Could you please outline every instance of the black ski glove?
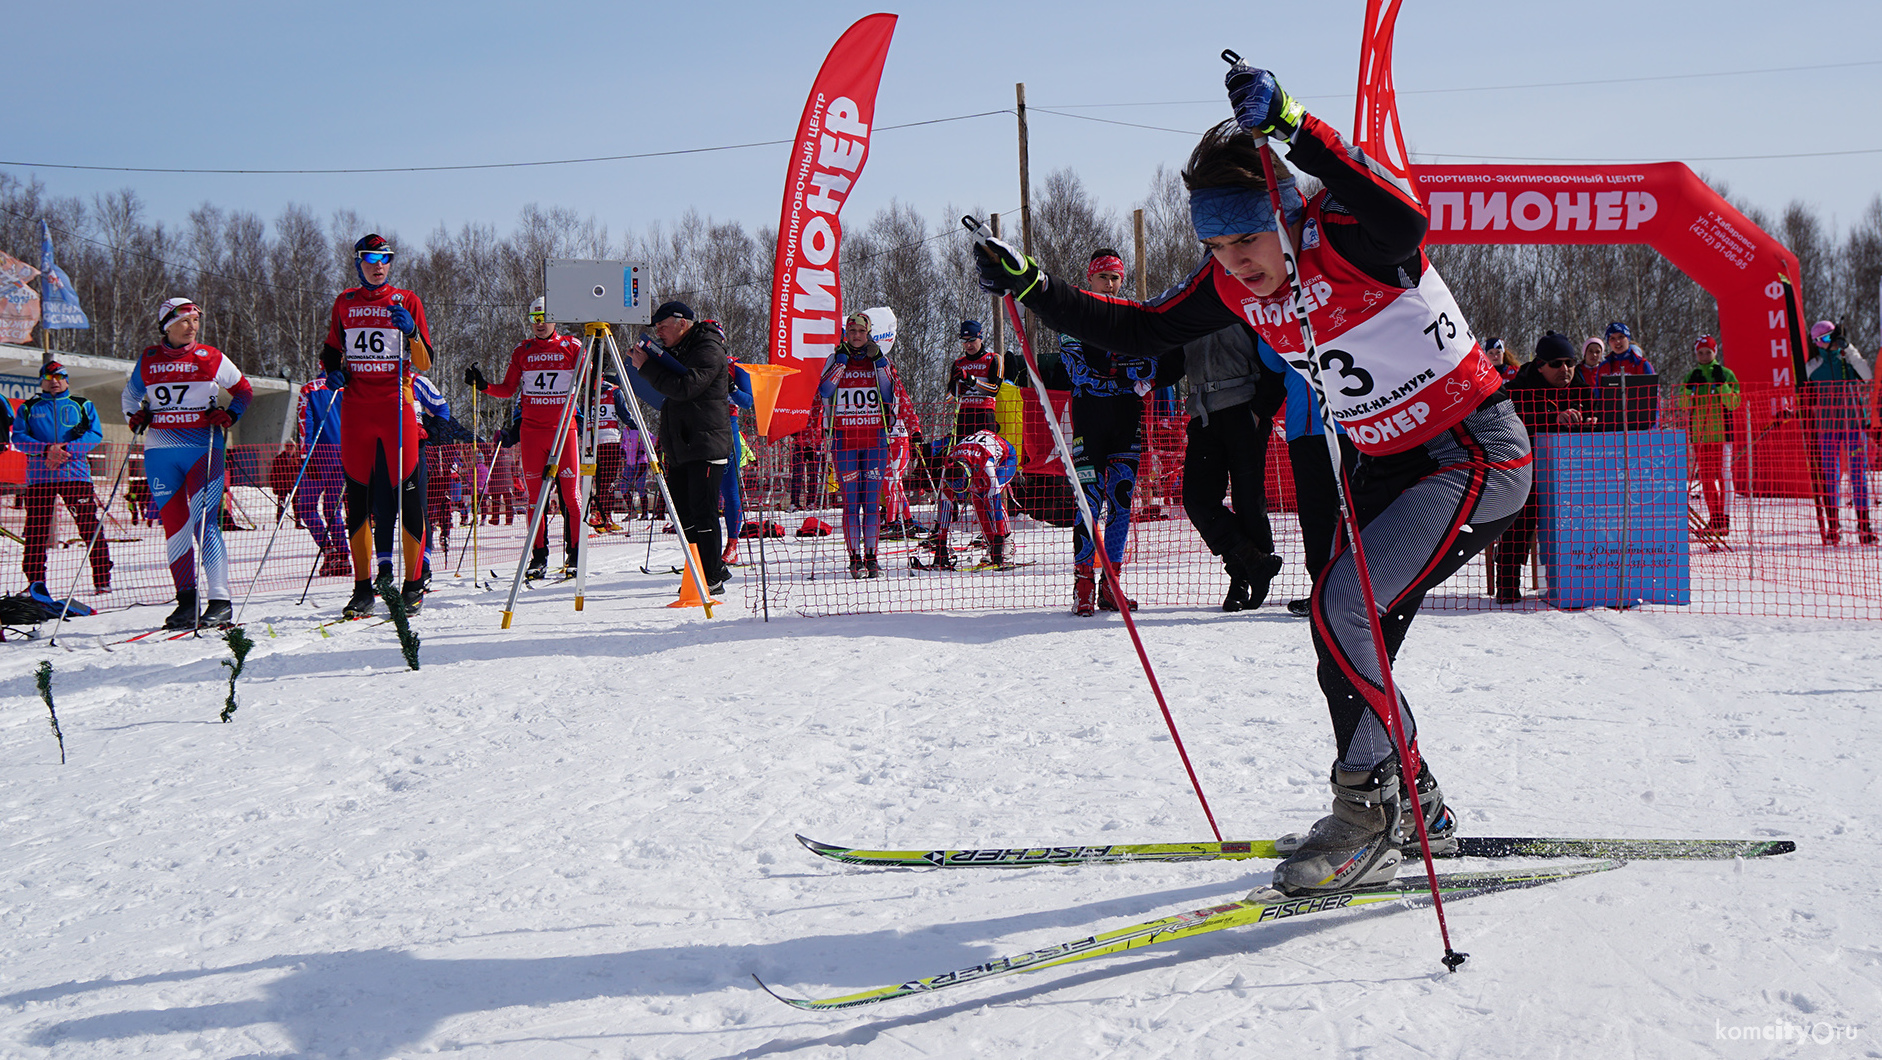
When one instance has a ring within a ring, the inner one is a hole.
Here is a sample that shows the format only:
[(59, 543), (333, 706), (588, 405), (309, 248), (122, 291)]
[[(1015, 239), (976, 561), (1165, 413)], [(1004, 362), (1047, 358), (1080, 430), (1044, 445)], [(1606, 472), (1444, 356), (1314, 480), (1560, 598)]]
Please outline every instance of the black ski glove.
[(464, 382), (480, 391), (486, 391), (489, 384), (478, 365), (473, 363), (466, 367), (464, 375)]
[(1049, 286), (1049, 280), (1037, 261), (1022, 254), (1018, 249), (998, 238), (989, 238), (983, 243), (976, 243), (975, 254), (979, 285), (986, 291), (996, 294), (1012, 293), (1016, 299), (1021, 301), (1036, 288), (1042, 290)]

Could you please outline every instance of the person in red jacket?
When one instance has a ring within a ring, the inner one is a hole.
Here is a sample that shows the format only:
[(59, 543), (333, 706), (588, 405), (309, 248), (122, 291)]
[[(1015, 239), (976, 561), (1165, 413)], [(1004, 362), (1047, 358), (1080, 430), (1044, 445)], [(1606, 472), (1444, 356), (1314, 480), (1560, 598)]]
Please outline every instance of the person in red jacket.
[[(466, 367), (465, 382), (499, 399), (519, 394), (521, 419), (518, 459), (525, 477), (526, 492), (533, 509), (540, 496), (547, 465), (573, 386), (584, 347), (578, 338), (560, 334), (555, 323), (546, 319), (544, 298), (537, 297), (526, 315), (533, 337), (514, 349), (502, 382), (490, 383), (475, 363)], [(573, 416), (568, 418), (556, 471), (557, 489), (562, 503), (566, 569), (575, 567), (580, 514), (578, 470), (579, 449)], [(527, 577), (542, 578), (547, 572), (547, 513), (535, 536)]]
[(388, 281), (396, 251), (379, 234), (368, 234), (355, 243), (355, 267), (362, 284), (336, 297), (320, 359), (330, 390), (342, 391), (344, 404), (339, 454), (345, 479), (346, 523), (356, 581), (354, 592), (342, 613), (349, 618), (371, 614), (376, 591), (369, 571), (388, 587), (392, 577), (393, 527), (402, 523), (403, 599), (408, 611), (422, 606), (425, 490), (419, 444), (421, 432), (411, 393), (412, 372), (429, 370), (433, 351), (422, 301), (414, 292), (394, 287)]
[(1000, 357), (984, 344), (982, 324), (976, 320), (964, 320), (959, 327), (960, 353), (951, 364), (946, 391), (957, 399), (958, 405), (950, 444), (954, 444), (980, 431), (997, 431), (996, 406), (1001, 380)]
[[(1236, 63), (1226, 85), (1237, 117), (1206, 132), (1183, 171), (1195, 233), (1208, 255), (1187, 279), (1144, 304), (1080, 291), (997, 238), (978, 246), (981, 286), (1017, 296), (1048, 326), (1113, 350), (1157, 353), (1237, 323), (1247, 323), (1295, 369), (1321, 385), (1326, 411), (1361, 451), (1350, 483), (1377, 612), (1369, 615), (1352, 548), (1341, 546), (1316, 584), (1310, 607), (1318, 672), (1336, 737), (1332, 814), (1320, 819), (1274, 872), (1273, 886), (1292, 895), (1337, 893), (1393, 878), (1408, 846), (1418, 851), (1417, 815), (1422, 816), (1439, 851), (1454, 843), (1456, 822), (1419, 750), (1409, 704), (1388, 700), (1371, 624), (1379, 621), (1388, 656), (1397, 652), (1425, 594), (1470, 560), (1515, 519), (1531, 489), (1530, 444), (1493, 364), (1481, 351), (1454, 297), (1422, 250), (1429, 217), (1410, 185), (1364, 155), (1282, 90), (1271, 73)], [(1275, 163), (1277, 187), (1269, 188), (1261, 147), (1269, 136), (1286, 141), (1289, 161), (1321, 181), (1322, 189), (1304, 201), (1290, 173)], [(1294, 311), (1293, 285), (1278, 229), (1284, 223), (1298, 252), (1298, 282), (1316, 334), (1316, 362), (1311, 364)]]

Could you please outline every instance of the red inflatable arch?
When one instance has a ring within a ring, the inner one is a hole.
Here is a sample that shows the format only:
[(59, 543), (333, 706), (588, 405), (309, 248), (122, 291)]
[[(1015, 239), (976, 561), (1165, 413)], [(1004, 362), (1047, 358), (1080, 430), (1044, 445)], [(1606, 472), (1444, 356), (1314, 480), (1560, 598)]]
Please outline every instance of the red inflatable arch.
[(1416, 166), (1411, 176), (1431, 214), (1428, 242), (1436, 244), (1649, 244), (1713, 296), (1718, 305), (1722, 359), (1747, 386), (1795, 387), (1797, 345), (1794, 308), (1802, 298), (1791, 283), (1798, 274), (1797, 257), (1731, 206), (1680, 162), (1621, 166)]

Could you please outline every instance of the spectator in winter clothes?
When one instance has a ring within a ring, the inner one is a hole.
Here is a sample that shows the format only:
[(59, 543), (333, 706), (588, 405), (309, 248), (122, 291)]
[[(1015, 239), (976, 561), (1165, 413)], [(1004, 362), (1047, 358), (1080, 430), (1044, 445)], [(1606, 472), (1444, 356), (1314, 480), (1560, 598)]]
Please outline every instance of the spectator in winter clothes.
[(675, 507), (673, 518), (697, 548), (709, 594), (722, 591), (728, 573), (723, 559), (718, 507), (720, 485), (732, 453), (728, 356), (718, 330), (697, 327), (694, 311), (684, 303), (669, 300), (654, 311), (652, 338), (644, 337), (627, 352), (641, 378), (664, 397), (658, 440), (665, 460), (664, 469)]
[(1708, 509), (1707, 531), (1721, 536), (1729, 531), (1729, 490), (1724, 472), (1725, 447), (1732, 437), (1732, 412), (1740, 406), (1740, 389), (1735, 375), (1718, 360), (1718, 345), (1711, 335), (1703, 335), (1695, 342), (1694, 355), (1698, 363), (1682, 381), (1679, 397), (1680, 408), (1686, 411), (1691, 474), (1701, 485)]
[(1638, 346), (1633, 344), (1629, 327), (1624, 322), (1609, 323), (1605, 333), (1607, 354), (1596, 368), (1595, 373), (1597, 379), (1619, 374), (1638, 375), (1655, 374), (1655, 369)]
[(1482, 345), (1485, 355), (1498, 365), (1498, 370), (1506, 382), (1514, 378), (1522, 363), (1501, 337), (1493, 337), (1485, 340)]
[(1258, 337), (1246, 326), (1238, 324), (1184, 345), (1177, 354), (1189, 382), (1187, 445), (1184, 452), (1182, 497), (1187, 515), (1212, 553), (1220, 557), (1231, 582), (1221, 608), (1228, 612), (1257, 608), (1265, 601), (1271, 580), (1283, 564), (1275, 553), (1265, 497), (1266, 457), (1274, 416), (1287, 392), (1279, 377), (1262, 371)]
[(1840, 327), (1829, 321), (1819, 321), (1810, 328), (1811, 356), (1805, 365), (1806, 402), (1813, 420), (1818, 461), (1823, 476), (1823, 499), (1826, 518), (1823, 536), (1825, 545), (1840, 544), (1841, 479), (1847, 466), (1860, 544), (1877, 545), (1877, 537), (1870, 522), (1866, 441), (1863, 436), (1863, 394), (1873, 374), (1864, 357), (1850, 346)]
[[(1529, 435), (1591, 430), (1598, 422), (1594, 412), (1597, 396), (1593, 389), (1576, 383), (1577, 355), (1568, 337), (1550, 330), (1537, 342), (1535, 356), (1506, 387)], [(1521, 602), (1521, 570), (1537, 535), (1538, 490), (1532, 492), (1514, 522), (1508, 526), (1494, 545), (1495, 599), (1503, 605)]]
[[(28, 583), (46, 580), (46, 556), (52, 534), (55, 498), (64, 503), (85, 540), (90, 541), (98, 530), (97, 501), (87, 454), (102, 441), (101, 423), (95, 406), (87, 399), (70, 393), (67, 370), (56, 360), (45, 364), (40, 371), (41, 393), (22, 403), (12, 426), (11, 445), (27, 457), (26, 515), (22, 567)], [(108, 542), (100, 535), (90, 557), (95, 591), (109, 592), (111, 563)]]
[(1593, 388), (1598, 385), (1597, 369), (1606, 353), (1606, 344), (1603, 339), (1597, 336), (1590, 336), (1583, 341), (1579, 363), (1575, 367), (1575, 385)]

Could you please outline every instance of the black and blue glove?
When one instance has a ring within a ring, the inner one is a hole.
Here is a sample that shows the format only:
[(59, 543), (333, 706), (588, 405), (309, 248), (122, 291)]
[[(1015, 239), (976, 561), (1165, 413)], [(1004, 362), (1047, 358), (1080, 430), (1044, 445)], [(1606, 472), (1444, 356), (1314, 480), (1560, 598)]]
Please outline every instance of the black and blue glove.
[(415, 319), (408, 309), (401, 304), (395, 304), (391, 310), (391, 321), (393, 326), (409, 339), (414, 335), (417, 329)]
[(1049, 286), (1049, 281), (1036, 260), (1026, 256), (1010, 244), (998, 238), (989, 238), (975, 245), (975, 255), (979, 286), (993, 294), (1011, 294), (1021, 301), (1036, 288), (1042, 290)]
[(1251, 67), (1243, 62), (1235, 62), (1226, 76), (1225, 82), (1238, 124), (1244, 129), (1262, 136), (1291, 140), (1305, 116), (1304, 107), (1281, 88), (1271, 72)]

